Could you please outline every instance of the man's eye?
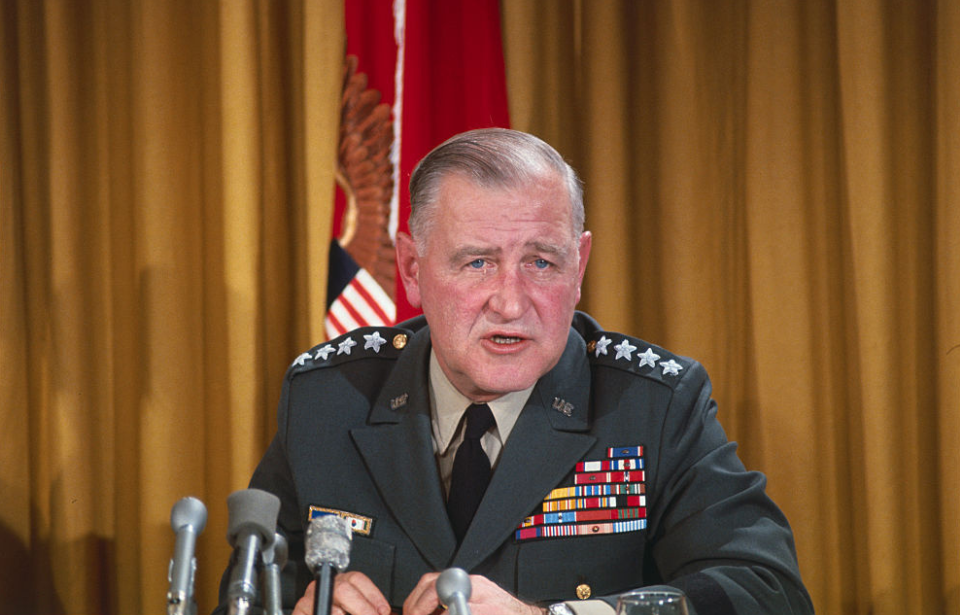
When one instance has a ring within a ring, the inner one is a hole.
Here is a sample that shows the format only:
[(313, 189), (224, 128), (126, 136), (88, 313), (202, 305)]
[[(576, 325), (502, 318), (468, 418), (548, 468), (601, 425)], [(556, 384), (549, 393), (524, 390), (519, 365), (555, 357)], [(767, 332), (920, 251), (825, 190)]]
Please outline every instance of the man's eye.
[(469, 266), (474, 269), (481, 269), (483, 268), (485, 264), (485, 260), (483, 259), (478, 259), (480, 258), (474, 260), (469, 263)]
[(551, 264), (550, 262), (541, 258), (539, 258), (534, 261), (535, 266), (539, 269), (547, 269)]

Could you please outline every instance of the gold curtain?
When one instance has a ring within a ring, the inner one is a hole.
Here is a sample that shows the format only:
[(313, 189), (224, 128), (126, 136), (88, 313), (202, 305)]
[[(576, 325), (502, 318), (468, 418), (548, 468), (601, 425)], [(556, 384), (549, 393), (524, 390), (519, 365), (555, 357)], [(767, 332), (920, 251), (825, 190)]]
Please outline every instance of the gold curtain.
[(583, 174), (588, 226), (596, 235), (582, 305), (610, 329), (629, 331), (701, 360), (711, 373), (724, 424), (748, 466), (768, 474), (770, 491), (794, 526), (803, 575), (820, 613), (960, 613), (960, 5), (952, 0), (905, 2), (877, 0), (637, 1), (511, 0), (502, 4), (512, 123), (555, 144)]
[[(625, 330), (702, 360), (712, 375), (723, 421), (748, 466), (768, 473), (771, 492), (794, 525), (803, 574), (820, 613), (960, 613), (960, 135), (960, 5), (950, 0), (905, 3), (874, 0), (638, 1), (511, 0), (502, 4), (512, 122), (553, 142), (583, 174), (589, 225), (596, 237), (583, 303), (607, 328)], [(281, 375), (296, 353), (321, 338), (343, 40), (341, 1), (25, 0), (0, 3), (0, 582), (0, 613), (161, 613), (173, 540), (168, 511), (188, 493), (206, 501), (211, 516), (198, 548), (199, 611), (211, 610), (227, 550), (225, 495), (244, 486), (271, 434)]]
[(193, 494), (208, 504), (210, 518), (198, 546), (197, 594), (201, 613), (214, 608), (220, 575), (229, 555), (225, 497), (245, 486), (275, 427), (275, 406), (284, 371), (296, 351), (321, 338), (343, 51), (342, 1), (336, 0), (245, 1), (144, 0), (48, 1), (3, 1), (0, 16), (2, 149), (0, 153), (2, 297), (0, 495), (0, 613), (164, 613), (167, 565), (174, 545), (169, 510), (180, 497)]

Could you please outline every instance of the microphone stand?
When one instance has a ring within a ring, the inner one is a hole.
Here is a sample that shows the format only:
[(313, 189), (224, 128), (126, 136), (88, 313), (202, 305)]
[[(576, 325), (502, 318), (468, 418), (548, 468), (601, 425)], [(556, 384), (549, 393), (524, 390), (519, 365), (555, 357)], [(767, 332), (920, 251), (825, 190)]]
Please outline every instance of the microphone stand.
[(331, 612), (334, 576), (338, 573), (334, 565), (327, 563), (322, 563), (316, 575), (314, 615), (329, 615)]

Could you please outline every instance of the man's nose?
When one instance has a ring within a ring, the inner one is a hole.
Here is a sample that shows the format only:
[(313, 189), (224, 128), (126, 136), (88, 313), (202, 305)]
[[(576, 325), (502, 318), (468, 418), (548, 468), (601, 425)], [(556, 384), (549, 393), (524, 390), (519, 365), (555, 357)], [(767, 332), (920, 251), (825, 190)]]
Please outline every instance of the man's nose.
[(509, 270), (501, 273), (496, 282), (488, 303), (490, 308), (503, 318), (509, 320), (519, 318), (526, 310), (529, 304), (529, 300), (520, 273), (515, 270)]

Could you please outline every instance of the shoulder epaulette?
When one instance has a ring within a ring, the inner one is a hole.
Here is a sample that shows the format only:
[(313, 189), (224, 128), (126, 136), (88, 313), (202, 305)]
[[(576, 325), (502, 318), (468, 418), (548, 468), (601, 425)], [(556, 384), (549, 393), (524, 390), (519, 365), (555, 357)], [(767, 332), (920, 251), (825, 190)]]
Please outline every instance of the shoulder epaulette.
[(393, 327), (361, 327), (326, 342), (322, 343), (299, 355), (290, 366), (290, 371), (297, 373), (313, 369), (335, 366), (351, 361), (373, 358), (394, 359), (398, 357), (409, 341), (412, 332), (405, 329)]
[(636, 338), (613, 332), (597, 331), (587, 339), (586, 349), (591, 363), (613, 367), (664, 383), (671, 387), (675, 386), (684, 375), (686, 370), (694, 363), (691, 359), (674, 354), (660, 347)]

